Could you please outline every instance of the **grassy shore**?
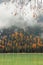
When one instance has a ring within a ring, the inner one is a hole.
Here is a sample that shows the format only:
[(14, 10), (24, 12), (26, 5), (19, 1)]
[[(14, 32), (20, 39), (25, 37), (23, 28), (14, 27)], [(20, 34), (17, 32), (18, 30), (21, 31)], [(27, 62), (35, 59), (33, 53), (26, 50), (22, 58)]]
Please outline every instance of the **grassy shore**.
[(0, 65), (43, 65), (43, 54), (32, 54), (34, 53), (30, 54), (32, 53), (28, 54), (23, 54), (25, 53), (21, 54), (12, 54), (6, 53), (8, 54), (0, 54)]

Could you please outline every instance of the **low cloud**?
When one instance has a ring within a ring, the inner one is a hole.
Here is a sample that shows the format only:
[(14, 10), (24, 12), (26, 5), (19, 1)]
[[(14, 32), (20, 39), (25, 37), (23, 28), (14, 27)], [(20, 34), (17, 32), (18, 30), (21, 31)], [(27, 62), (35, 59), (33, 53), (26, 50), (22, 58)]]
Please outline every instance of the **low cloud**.
[[(39, 12), (37, 10), (34, 11), (34, 10), (32, 10), (30, 9), (30, 2), (27, 5), (23, 5), (23, 8), (19, 5), (16, 2), (12, 3), (10, 1), (5, 3), (4, 2), (0, 3), (0, 29), (2, 29), (2, 28), (7, 28), (12, 26), (16, 26), (21, 28), (25, 28), (25, 27), (30, 26), (31, 27), (39, 26), (38, 22), (40, 20), (41, 21), (42, 20), (43, 21), (43, 19), (38, 18), (40, 16)], [(35, 18), (33, 14), (33, 12), (35, 12), (35, 14), (38, 14), (38, 17)], [(43, 16), (42, 17), (43, 17)], [(39, 20), (38, 19), (39, 19)]]

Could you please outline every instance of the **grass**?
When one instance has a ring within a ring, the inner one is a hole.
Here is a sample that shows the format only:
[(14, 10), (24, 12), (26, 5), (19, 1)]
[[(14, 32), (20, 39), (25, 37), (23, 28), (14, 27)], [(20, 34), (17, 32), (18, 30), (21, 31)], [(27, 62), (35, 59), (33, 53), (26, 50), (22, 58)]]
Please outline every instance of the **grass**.
[(0, 65), (43, 65), (43, 54), (0, 54)]

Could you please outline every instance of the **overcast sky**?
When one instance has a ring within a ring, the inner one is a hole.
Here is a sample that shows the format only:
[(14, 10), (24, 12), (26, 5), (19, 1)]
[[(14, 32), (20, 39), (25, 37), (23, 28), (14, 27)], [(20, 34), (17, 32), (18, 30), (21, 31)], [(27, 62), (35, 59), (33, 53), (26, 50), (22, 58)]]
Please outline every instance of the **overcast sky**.
[(4, 1), (11, 1), (9, 0), (0, 0), (0, 3)]

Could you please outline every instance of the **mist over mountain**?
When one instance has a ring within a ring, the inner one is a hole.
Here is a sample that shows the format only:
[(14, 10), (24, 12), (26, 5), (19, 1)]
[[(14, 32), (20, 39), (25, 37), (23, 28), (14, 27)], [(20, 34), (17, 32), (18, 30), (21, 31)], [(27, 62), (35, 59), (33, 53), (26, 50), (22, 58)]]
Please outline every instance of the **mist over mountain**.
[[(43, 32), (43, 1), (41, 4), (41, 0), (39, 0), (38, 5), (36, 1), (37, 0), (1, 0), (0, 3), (1, 1), (0, 6), (0, 30), (6, 29), (10, 29), (11, 28), (12, 29), (13, 28), (13, 31), (15, 29), (15, 31), (19, 31), (17, 29), (20, 28), (18, 29), (23, 29), (25, 31), (32, 33), (36, 33), (41, 35)], [(15, 28), (12, 27), (14, 26)], [(18, 28), (16, 28), (16, 27), (17, 27)], [(39, 31), (39, 32), (38, 33), (38, 31)]]

